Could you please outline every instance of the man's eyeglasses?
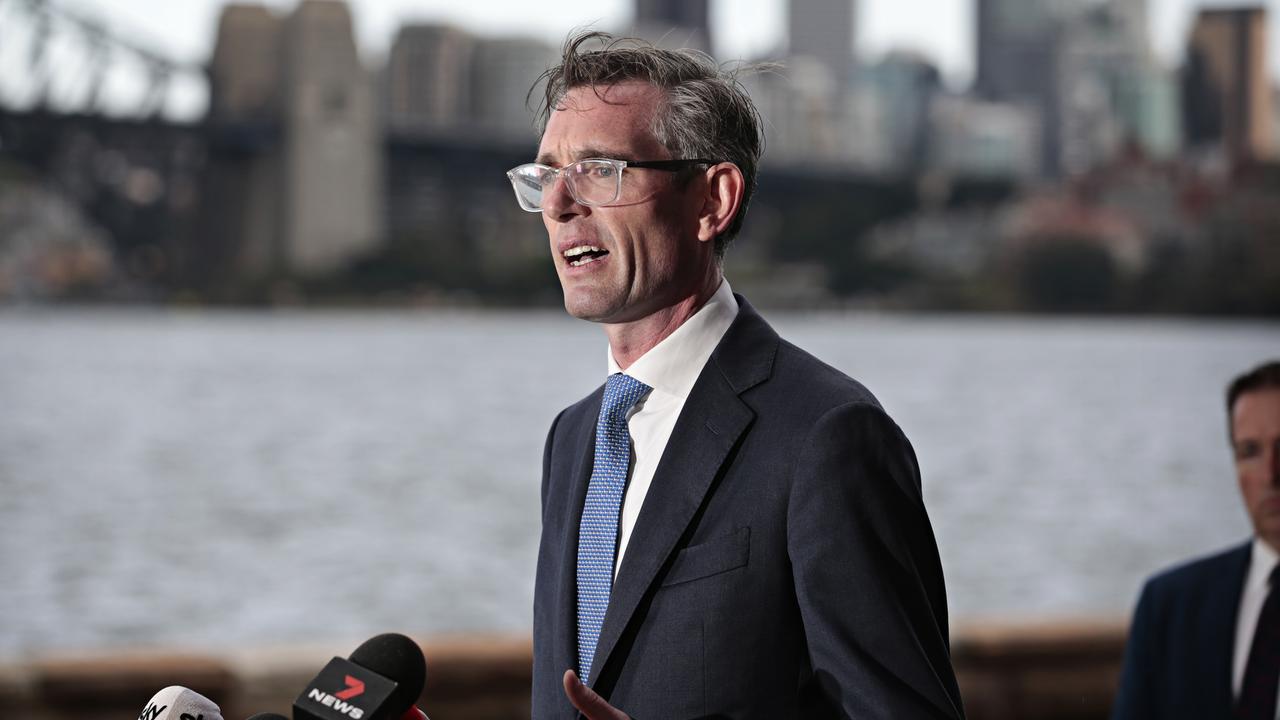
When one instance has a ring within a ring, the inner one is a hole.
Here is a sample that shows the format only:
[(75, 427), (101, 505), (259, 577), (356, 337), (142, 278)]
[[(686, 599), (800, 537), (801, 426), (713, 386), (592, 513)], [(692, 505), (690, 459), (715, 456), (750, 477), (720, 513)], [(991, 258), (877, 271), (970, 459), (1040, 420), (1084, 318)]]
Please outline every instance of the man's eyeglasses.
[(628, 161), (598, 158), (579, 160), (559, 169), (536, 163), (521, 165), (507, 172), (521, 208), (529, 212), (542, 212), (545, 192), (555, 184), (557, 178), (563, 175), (570, 194), (579, 204), (587, 206), (605, 206), (615, 203), (621, 197), (624, 172), (627, 168), (651, 169), (674, 172), (693, 165), (715, 165), (715, 161), (703, 159), (687, 159), (648, 161)]

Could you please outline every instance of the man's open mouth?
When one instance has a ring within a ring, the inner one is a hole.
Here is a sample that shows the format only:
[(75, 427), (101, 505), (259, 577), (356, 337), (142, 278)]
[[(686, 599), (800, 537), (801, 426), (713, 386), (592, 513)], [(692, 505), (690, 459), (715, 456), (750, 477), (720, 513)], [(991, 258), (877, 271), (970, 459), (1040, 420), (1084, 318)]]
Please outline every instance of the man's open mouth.
[(596, 246), (583, 245), (574, 247), (564, 251), (563, 255), (570, 266), (575, 267), (587, 264), (595, 261), (607, 255), (608, 251)]

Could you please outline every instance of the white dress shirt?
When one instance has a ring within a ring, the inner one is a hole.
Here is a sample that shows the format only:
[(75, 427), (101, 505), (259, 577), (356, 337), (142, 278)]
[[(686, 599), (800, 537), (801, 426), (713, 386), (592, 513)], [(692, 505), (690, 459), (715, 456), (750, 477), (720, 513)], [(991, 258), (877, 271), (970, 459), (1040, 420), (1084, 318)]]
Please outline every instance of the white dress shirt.
[(1237, 624), (1234, 648), (1233, 673), (1233, 697), (1238, 698), (1242, 689), (1243, 680), (1257, 624), (1268, 593), (1268, 579), (1273, 569), (1280, 560), (1280, 556), (1265, 542), (1255, 537), (1253, 542), (1249, 567), (1242, 593), (1237, 618)]
[[(631, 475), (624, 495), (620, 521), (621, 534), (614, 569), (616, 575), (655, 472), (679, 416), (693, 386), (716, 346), (738, 314), (738, 305), (727, 280), (723, 280), (718, 289), (703, 307), (671, 334), (625, 369), (626, 374), (653, 388), (628, 414), (628, 425), (633, 444)], [(607, 361), (609, 374), (621, 372), (610, 348)]]

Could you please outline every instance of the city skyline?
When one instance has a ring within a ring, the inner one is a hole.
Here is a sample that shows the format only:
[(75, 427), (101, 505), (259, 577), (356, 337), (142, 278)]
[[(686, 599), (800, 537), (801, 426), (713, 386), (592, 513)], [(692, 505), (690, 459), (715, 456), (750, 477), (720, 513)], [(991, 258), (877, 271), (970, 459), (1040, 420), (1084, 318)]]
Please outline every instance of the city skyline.
[[(431, 0), (349, 0), (362, 57), (371, 68), (383, 62), (399, 25), (414, 23), (448, 23), (482, 36), (522, 35), (556, 43), (572, 28), (588, 26), (626, 31), (632, 19), (632, 0), (566, 0), (549, 8), (499, 0), (478, 4), (448, 4)], [(945, 84), (957, 90), (968, 88), (975, 73), (974, 0), (915, 0), (911, 3), (865, 0), (856, 4), (854, 47), (862, 58), (875, 58), (890, 50), (903, 49), (921, 53), (941, 69)], [(65, 8), (104, 21), (109, 29), (175, 60), (198, 64), (206, 63), (212, 48), (216, 24), (225, 0), (191, 0), (180, 4), (157, 0), (51, 0)], [(711, 3), (710, 18), (717, 56), (723, 60), (755, 58), (786, 49), (787, 0), (721, 0)], [(1179, 65), (1197, 9), (1238, 5), (1226, 0), (1149, 0), (1149, 33), (1157, 59), (1165, 66)], [(197, 88), (178, 94), (176, 115), (193, 115), (204, 111), (204, 100)], [(262, 4), (278, 12), (289, 12), (298, 0), (268, 0)], [(1272, 11), (1268, 20), (1268, 36), (1280, 37), (1280, 12)], [(1280, 74), (1280, 53), (1272, 52), (1268, 64), (1273, 83)], [(929, 23), (919, 23), (919, 17), (930, 17)]]

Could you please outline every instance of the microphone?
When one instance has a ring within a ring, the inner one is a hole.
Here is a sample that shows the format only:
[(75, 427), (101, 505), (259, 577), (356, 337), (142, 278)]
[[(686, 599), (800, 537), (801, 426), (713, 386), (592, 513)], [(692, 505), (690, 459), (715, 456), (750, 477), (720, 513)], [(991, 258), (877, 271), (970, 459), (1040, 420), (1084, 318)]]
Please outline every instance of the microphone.
[(164, 688), (152, 697), (139, 715), (137, 720), (224, 720), (219, 707), (209, 699), (194, 691), (177, 685)]
[(294, 720), (400, 720), (405, 716), (426, 718), (413, 706), (425, 684), (425, 659), (418, 645), (411, 639), (401, 634), (389, 633), (376, 636), (366, 641), (352, 652), (349, 659), (334, 657), (308, 685), (295, 701), (293, 707)]

